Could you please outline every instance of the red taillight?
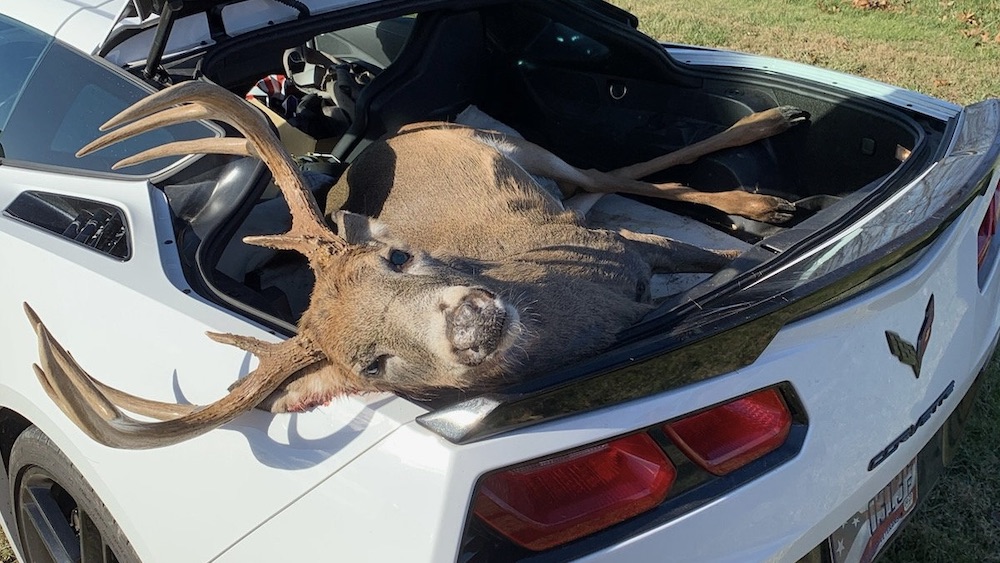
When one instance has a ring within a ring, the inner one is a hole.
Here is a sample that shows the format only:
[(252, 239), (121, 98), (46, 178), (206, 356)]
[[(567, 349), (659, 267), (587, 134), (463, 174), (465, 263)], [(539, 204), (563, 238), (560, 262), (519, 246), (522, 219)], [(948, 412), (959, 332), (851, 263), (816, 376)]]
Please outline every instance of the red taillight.
[(997, 202), (1000, 197), (1000, 184), (998, 184), (998, 189), (994, 193), (985, 216), (979, 228), (978, 237), (978, 253), (977, 264), (981, 269), (989, 253), (992, 239), (996, 233), (998, 216), (998, 211), (1000, 211), (1000, 203)]
[(516, 543), (531, 550), (541, 550), (565, 543), (622, 521), (656, 506), (664, 499), (676, 476), (675, 469), (655, 441), (645, 433), (628, 436), (589, 448), (489, 475), (481, 483), (474, 504), (474, 513), (496, 530)]
[(784, 443), (791, 426), (792, 417), (784, 401), (775, 389), (767, 389), (668, 424), (663, 425), (664, 430), (680, 449), (701, 467), (716, 475), (724, 475), (757, 459), (774, 450)]

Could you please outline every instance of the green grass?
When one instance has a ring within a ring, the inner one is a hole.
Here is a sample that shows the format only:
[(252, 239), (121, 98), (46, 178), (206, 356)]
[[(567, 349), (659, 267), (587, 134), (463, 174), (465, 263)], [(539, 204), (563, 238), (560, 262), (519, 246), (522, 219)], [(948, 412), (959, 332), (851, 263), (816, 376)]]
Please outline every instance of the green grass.
[[(882, 9), (861, 9), (849, 0), (790, 0), (766, 2), (747, 0), (705, 0), (682, 2), (674, 0), (614, 0), (616, 4), (639, 16), (641, 29), (659, 40), (704, 45), (769, 55), (853, 73), (964, 104), (1000, 95), (1000, 0), (961, 1), (917, 0), (904, 1), (890, 0)], [(882, 560), (890, 563), (971, 562), (1000, 562), (1000, 457), (997, 438), (1000, 434), (1000, 355), (992, 360), (957, 455), (944, 476)]]
[(913, 0), (908, 2), (890, 0), (886, 9), (860, 9), (843, 0), (792, 0), (765, 2), (714, 0), (683, 2), (667, 0), (619, 0), (615, 3), (637, 15), (645, 32), (661, 40), (719, 47), (774, 56), (861, 75), (964, 104), (1000, 95), (1000, 0), (961, 1)]
[[(660, 40), (705, 45), (770, 55), (858, 74), (964, 104), (1000, 95), (1000, 0), (959, 1), (919, 0), (889, 0), (883, 9), (859, 9), (849, 0), (788, 0), (763, 3), (749, 0), (704, 0), (682, 2), (674, 0), (615, 0), (617, 4), (640, 16), (641, 29)], [(1000, 457), (997, 452), (1000, 427), (1000, 360), (994, 357), (961, 446), (950, 468), (896, 543), (890, 549), (884, 561), (896, 563), (924, 562), (1000, 562)], [(15, 560), (5, 541), (0, 541), (0, 563), (10, 563)]]
[(942, 479), (915, 515), (904, 532), (891, 547), (884, 561), (897, 563), (922, 562), (1000, 562), (1000, 459), (997, 446), (997, 436), (1000, 427), (1000, 359), (1000, 354), (992, 359), (976, 405), (955, 458)]

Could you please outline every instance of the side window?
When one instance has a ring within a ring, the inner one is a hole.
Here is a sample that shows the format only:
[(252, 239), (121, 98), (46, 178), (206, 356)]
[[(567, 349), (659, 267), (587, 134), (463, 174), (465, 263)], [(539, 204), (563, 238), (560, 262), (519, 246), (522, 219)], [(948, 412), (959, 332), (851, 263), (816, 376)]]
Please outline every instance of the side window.
[(8, 119), (22, 89), (41, 55), (50, 41), (46, 36), (33, 30), (17, 26), (10, 20), (0, 15), (0, 133), (4, 130)]
[(384, 69), (397, 57), (405, 44), (413, 27), (416, 15), (408, 15), (327, 33), (315, 37), (315, 48), (327, 55), (343, 59), (358, 59), (375, 65)]
[(587, 63), (602, 60), (609, 56), (610, 48), (582, 33), (557, 22), (552, 21), (531, 44), (526, 52), (525, 57), (536, 62), (551, 64)]
[[(57, 42), (53, 42), (34, 63), (26, 82), (22, 79), (21, 93), (14, 95), (13, 109), (7, 111), (7, 120), (0, 132), (0, 148), (4, 159), (99, 172), (111, 172), (111, 166), (120, 159), (168, 142), (213, 136), (213, 130), (197, 123), (184, 124), (156, 130), (117, 144), (82, 158), (75, 157), (76, 151), (101, 134), (98, 128), (105, 121), (149, 93), (133, 79), (115, 69), (74, 51)], [(123, 169), (120, 173), (132, 175), (150, 175), (162, 169), (178, 158), (170, 157)], [(7, 45), (0, 45), (0, 73), (8, 59)], [(15, 28), (24, 33), (31, 33), (21, 28)], [(0, 83), (0, 93), (5, 85)]]

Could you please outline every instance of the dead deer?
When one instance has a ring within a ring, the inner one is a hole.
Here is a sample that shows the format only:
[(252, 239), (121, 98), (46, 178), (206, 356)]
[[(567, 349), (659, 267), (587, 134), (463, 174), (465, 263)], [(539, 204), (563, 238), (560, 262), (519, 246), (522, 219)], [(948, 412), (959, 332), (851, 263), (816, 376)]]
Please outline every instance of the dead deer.
[[(209, 83), (191, 81), (174, 86), (144, 99), (107, 122), (101, 130), (118, 127), (80, 150), (81, 155), (145, 131), (183, 121), (215, 119), (234, 125), (246, 138), (205, 139), (168, 144), (125, 159), (116, 168), (165, 156), (209, 152), (257, 157), (266, 163), (290, 209), (293, 226), (285, 234), (247, 237), (250, 244), (302, 253), (316, 276), (315, 286), (295, 336), (276, 344), (238, 335), (209, 333), (211, 339), (238, 347), (259, 357), (259, 367), (233, 385), (226, 396), (207, 406), (181, 405), (142, 399), (107, 386), (90, 376), (54, 338), (27, 303), (24, 308), (38, 337), (40, 361), (34, 370), (47, 393), (79, 427), (100, 443), (121, 448), (154, 448), (191, 438), (221, 425), (258, 405), (276, 412), (305, 410), (342, 394), (384, 391), (421, 395), (445, 387), (481, 389), (582, 358), (612, 344), (618, 332), (636, 322), (653, 307), (648, 302), (648, 282), (653, 271), (714, 272), (726, 266), (735, 253), (706, 250), (655, 235), (587, 228), (579, 216), (539, 189), (528, 172), (546, 175), (586, 190), (652, 194), (713, 203), (739, 212), (752, 205), (756, 216), (771, 217), (786, 205), (780, 200), (747, 194), (717, 199), (677, 186), (659, 187), (627, 178), (648, 171), (608, 173), (577, 170), (532, 143), (444, 123), (412, 125), (396, 136), (374, 143), (353, 163), (344, 179), (352, 188), (348, 207), (366, 214), (336, 211), (327, 224), (291, 157), (285, 152), (265, 118), (237, 97)], [(741, 144), (783, 130), (801, 118), (797, 112), (771, 110), (769, 130), (745, 134), (762, 119), (757, 116), (723, 142)], [(152, 423), (132, 419), (124, 410), (160, 420)]]

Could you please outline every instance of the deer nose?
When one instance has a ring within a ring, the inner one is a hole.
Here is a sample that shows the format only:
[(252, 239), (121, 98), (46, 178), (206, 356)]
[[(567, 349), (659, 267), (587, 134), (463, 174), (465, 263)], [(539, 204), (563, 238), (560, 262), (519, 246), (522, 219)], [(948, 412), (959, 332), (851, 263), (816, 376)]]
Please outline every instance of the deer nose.
[(446, 312), (446, 335), (458, 360), (463, 364), (473, 366), (482, 363), (499, 345), (502, 339), (506, 320), (506, 311), (493, 294), (481, 289), (471, 289), (461, 299), (456, 306)]

